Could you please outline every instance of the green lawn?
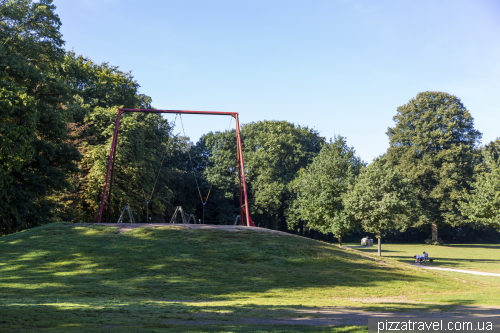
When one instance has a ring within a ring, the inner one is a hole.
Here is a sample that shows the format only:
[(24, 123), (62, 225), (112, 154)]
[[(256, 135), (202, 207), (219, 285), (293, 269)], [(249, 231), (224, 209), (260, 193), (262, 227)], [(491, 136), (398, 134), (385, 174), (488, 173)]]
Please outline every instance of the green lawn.
[[(451, 245), (436, 246), (421, 244), (382, 244), (382, 256), (392, 258), (404, 263), (414, 263), (413, 256), (425, 252), (429, 253), (429, 257), (434, 259), (433, 263), (425, 264), (430, 266), (451, 268), (480, 271), (485, 272), (500, 273), (500, 244), (481, 244)], [(357, 248), (355, 249), (373, 255), (377, 255), (377, 243), (372, 247)], [(359, 244), (349, 244), (344, 245), (360, 245)]]
[[(473, 277), (454, 278), (435, 272), (424, 271), (391, 259), (379, 260), (328, 244), (295, 236), (255, 231), (183, 230), (174, 227), (142, 228), (119, 234), (116, 228), (93, 225), (89, 226), (55, 223), (0, 238), (0, 330), (70, 332), (161, 332), (172, 331), (195, 332), (280, 332), (291, 331), (365, 333), (367, 327), (281, 327), (248, 323), (237, 325), (231, 322), (202, 327), (197, 324), (197, 320), (226, 320), (237, 321), (242, 318), (264, 318), (311, 316), (302, 312), (317, 307), (357, 306), (370, 311), (431, 310), (448, 309), (458, 305), (498, 305), (499, 280), (477, 280)], [(175, 321), (190, 320), (195, 325), (181, 326)]]

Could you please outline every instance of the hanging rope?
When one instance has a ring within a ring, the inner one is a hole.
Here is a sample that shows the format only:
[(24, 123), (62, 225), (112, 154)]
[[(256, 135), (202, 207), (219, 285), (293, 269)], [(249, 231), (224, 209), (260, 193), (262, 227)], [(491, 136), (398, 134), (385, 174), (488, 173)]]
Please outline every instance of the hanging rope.
[[(165, 149), (165, 151), (162, 158), (158, 172), (156, 179), (153, 185), (153, 186), (149, 199), (147, 202), (151, 201), (155, 188), (156, 185), (160, 175), (160, 172), (163, 166), (163, 162), (167, 154), (168, 149)], [(173, 127), (175, 127), (175, 125), (177, 117), (178, 114), (177, 113), (173, 123)], [(172, 145), (173, 139), (171, 136), (170, 141), (170, 148), (172, 148)], [(143, 193), (144, 195), (144, 192)]]
[[(201, 193), (197, 180), (195, 172), (194, 165), (192, 161), (192, 159), (190, 155), (189, 149), (187, 149), (188, 154), (191, 166), (192, 166), (193, 173), (195, 181), (199, 195), (201, 201), (203, 205), (205, 204), (203, 201), (201, 194)], [(187, 138), (187, 137), (184, 130), (182, 118), (182, 115), (179, 116), (181, 122), (181, 126), (183, 131), (184, 137)]]
[[(224, 150), (225, 144), (229, 135), (229, 128), (231, 127), (232, 117), (230, 117), (230, 121), (229, 124), (227, 132), (226, 130), (226, 135), (223, 142), (221, 153), (219, 156), (219, 159), (216, 165), (216, 169), (215, 174), (218, 174), (218, 171), (220, 163), (222, 159), (222, 153)], [(211, 184), (211, 185), (206, 198), (205, 202), (207, 202), (213, 185), (212, 181)]]
[[(200, 200), (204, 207), (209, 197), (213, 184), (212, 182), (211, 185), (207, 195), (205, 201), (203, 201), (199, 185), (197, 181), (194, 165), (192, 161), (192, 159), (190, 155), (189, 149), (187, 150), (191, 166), (192, 166), (193, 174), (197, 188), (199, 194)], [(223, 142), (221, 153), (224, 151), (225, 144), (227, 140), (227, 138), (229, 134), (229, 129), (231, 125), (232, 120), (232, 116), (230, 119), (228, 130)], [(219, 160), (216, 165), (216, 174), (218, 173), (218, 169), (220, 164), (220, 162), (222, 159), (222, 154), (221, 155), (220, 153)], [(183, 131), (184, 137), (187, 137), (184, 130), (182, 119), (182, 115), (179, 115), (180, 120), (181, 122), (181, 126)]]
[[(163, 166), (163, 163), (169, 149), (168, 148), (171, 148), (173, 144), (173, 137), (169, 137), (169, 143), (170, 143), (166, 150), (164, 151), (160, 166), (151, 192), (149, 199), (146, 198), (144, 188), (136, 179), (136, 183), (138, 183), (141, 187), (144, 200), (148, 203), (151, 201), (155, 188), (156, 185), (160, 175), (160, 172)], [(138, 163), (135, 154), (136, 153), (132, 154), (135, 164), (136, 166)], [(178, 115), (177, 113), (174, 119), (173, 125), (171, 128), (175, 128), (176, 120)]]

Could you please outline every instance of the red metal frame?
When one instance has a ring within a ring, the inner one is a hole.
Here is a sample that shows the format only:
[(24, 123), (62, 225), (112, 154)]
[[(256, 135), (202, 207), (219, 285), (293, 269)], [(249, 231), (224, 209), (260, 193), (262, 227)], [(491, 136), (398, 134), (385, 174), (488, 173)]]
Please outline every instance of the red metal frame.
[[(109, 222), (109, 218), (112, 195), (112, 190), (116, 152), (120, 119), (121, 114), (127, 112), (161, 113), (188, 114), (219, 115), (228, 115), (234, 117), (236, 122), (237, 159), (238, 165), (239, 191), (240, 210), (241, 224), (244, 225), (244, 215), (246, 218), (246, 226), (255, 226), (250, 217), (245, 176), (245, 172), (240, 131), (238, 113), (232, 112), (206, 111), (172, 110), (135, 109), (119, 108), (116, 121), (112, 143), (103, 190), (97, 223), (101, 222), (105, 202), (108, 206), (106, 217), (106, 222)], [(106, 203), (105, 199), (108, 182), (109, 180), (109, 187), (108, 200)]]

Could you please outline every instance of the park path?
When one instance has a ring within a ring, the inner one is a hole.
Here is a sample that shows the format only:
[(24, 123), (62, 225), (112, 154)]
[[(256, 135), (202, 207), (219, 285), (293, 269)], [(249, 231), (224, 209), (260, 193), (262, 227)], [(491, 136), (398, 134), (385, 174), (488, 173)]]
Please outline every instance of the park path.
[[(420, 264), (410, 264), (416, 267), (419, 267), (423, 269), (429, 269), (454, 272), (469, 274), (485, 276), (493, 276), (500, 277), (500, 273), (493, 273), (477, 271), (466, 270), (450, 268), (438, 267), (429, 266)], [(354, 249), (359, 248), (366, 248), (366, 246), (343, 246), (345, 247)]]
[(435, 267), (425, 266), (421, 264), (411, 264), (414, 266), (419, 267), (425, 269), (429, 269), (445, 271), (456, 272), (469, 274), (487, 276), (493, 276), (500, 277), (500, 274), (496, 273), (490, 273), (486, 272), (474, 271), (458, 269), (439, 267)]
[(267, 325), (299, 325), (310, 326), (367, 325), (370, 318), (378, 318), (382, 319), (387, 318), (437, 318), (441, 319), (464, 318), (493, 318), (500, 319), (500, 308), (491, 308), (476, 306), (458, 306), (449, 311), (441, 311), (434, 309), (432, 305), (425, 305), (421, 304), (423, 308), (406, 311), (388, 312), (374, 311), (367, 311), (363, 308), (351, 307), (326, 307), (278, 310), (266, 310), (265, 317), (240, 316), (236, 316), (229, 314), (210, 312), (205, 312), (196, 314), (188, 320), (184, 319), (169, 319), (162, 321), (164, 324), (185, 325), (234, 325), (238, 324)]

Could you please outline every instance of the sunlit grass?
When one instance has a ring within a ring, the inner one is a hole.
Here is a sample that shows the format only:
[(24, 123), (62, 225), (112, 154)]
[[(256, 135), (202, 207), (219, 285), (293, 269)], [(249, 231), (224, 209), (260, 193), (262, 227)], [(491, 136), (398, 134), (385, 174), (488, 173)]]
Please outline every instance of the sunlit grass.
[[(423, 244), (383, 244), (382, 251), (382, 256), (392, 258), (404, 263), (414, 263), (413, 255), (421, 254), (425, 251), (429, 253), (429, 257), (434, 259), (433, 263), (428, 264), (437, 267), (441, 267), (480, 271), (485, 272), (500, 273), (500, 244), (456, 244), (439, 246), (435, 246)], [(357, 248), (357, 250), (372, 254), (376, 254), (377, 250), (376, 244), (372, 247)], [(347, 245), (360, 245), (358, 244), (344, 244)]]
[[(224, 318), (266, 318), (303, 316), (313, 307), (357, 306), (368, 310), (386, 311), (448, 309), (458, 305), (497, 305), (500, 281), (429, 272), (401, 263), (394, 259), (363, 257), (353, 251), (340, 249), (336, 246), (299, 237), (253, 231), (187, 230), (172, 227), (135, 229), (121, 234), (114, 228), (94, 225), (84, 226), (56, 223), (0, 238), (0, 331), (8, 329), (22, 330), (45, 329), (57, 332), (90, 331), (141, 332), (178, 331), (199, 332), (214, 331), (253, 332), (263, 328), (251, 324), (241, 325), (223, 324), (201, 328), (195, 326), (183, 327), (165, 322), (169, 320), (196, 320), (203, 316), (224, 314)], [(293, 326), (290, 331), (366, 333), (366, 327), (316, 328)], [(286, 332), (284, 328), (264, 325), (262, 332)]]

